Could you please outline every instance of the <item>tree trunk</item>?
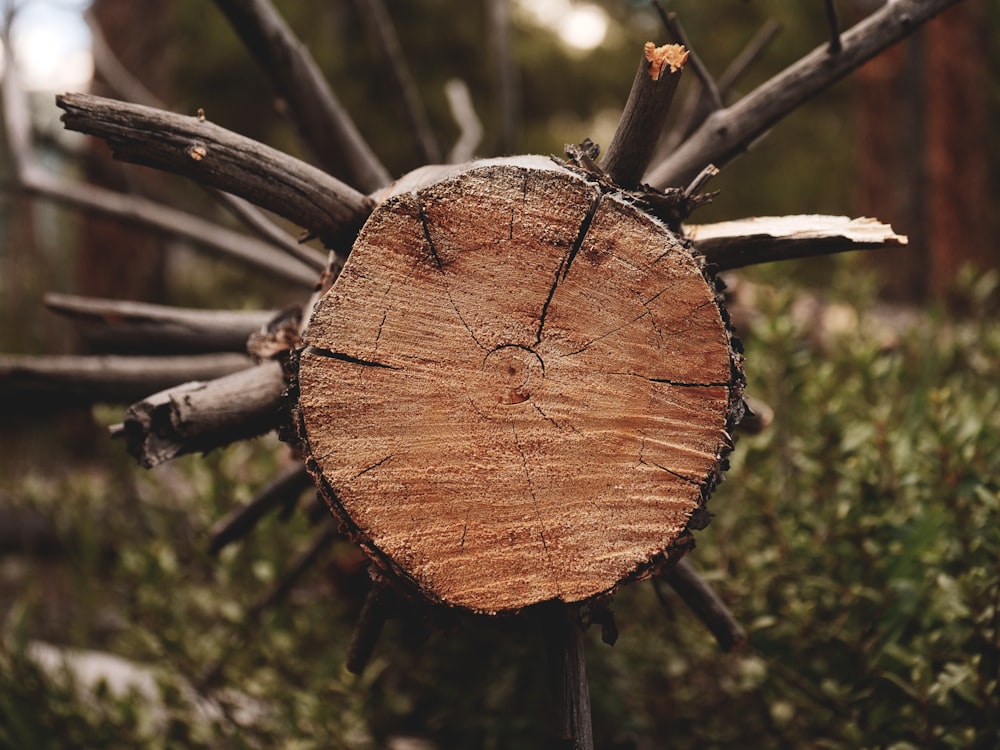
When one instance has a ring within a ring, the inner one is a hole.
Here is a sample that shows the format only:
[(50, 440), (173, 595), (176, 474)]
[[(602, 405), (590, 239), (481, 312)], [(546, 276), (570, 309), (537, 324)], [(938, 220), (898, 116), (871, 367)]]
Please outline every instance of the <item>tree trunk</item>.
[(856, 86), (859, 177), (859, 204), (868, 215), (877, 215), (913, 237), (911, 246), (871, 256), (881, 273), (884, 297), (915, 303), (931, 296), (943, 298), (962, 265), (970, 264), (984, 269), (996, 266), (1000, 260), (992, 243), (994, 218), (990, 203), (989, 161), (983, 150), (989, 141), (988, 98), (982, 95), (982, 81), (987, 80), (987, 4), (982, 0), (969, 0), (947, 10), (907, 40), (859, 69)]
[(401, 193), (379, 205), (364, 228), (335, 287), (316, 305), (298, 367), (298, 425), (309, 468), (332, 508), (387, 573), (427, 599), (485, 613), (512, 611), (547, 600), (582, 602), (678, 558), (690, 546), (689, 523), (721, 476), (733, 426), (742, 410), (742, 371), (713, 285), (690, 254), (665, 227), (620, 197), (541, 156), (481, 162), (421, 189)]

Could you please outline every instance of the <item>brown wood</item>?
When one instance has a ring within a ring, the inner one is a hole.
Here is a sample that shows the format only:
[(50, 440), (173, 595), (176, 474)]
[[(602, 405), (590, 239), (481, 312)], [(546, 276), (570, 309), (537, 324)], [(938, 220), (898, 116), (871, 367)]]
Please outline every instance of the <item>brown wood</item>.
[(720, 477), (730, 431), (742, 407), (742, 375), (714, 289), (693, 258), (662, 225), (620, 198), (542, 156), (479, 163), (436, 184), (386, 200), (367, 222), (338, 281), (313, 311), (298, 369), (299, 425), (309, 467), (330, 504), (376, 561), (427, 598), (484, 613), (511, 611), (545, 600), (580, 601), (614, 589), (622, 581), (642, 575), (688, 546), (687, 524)]

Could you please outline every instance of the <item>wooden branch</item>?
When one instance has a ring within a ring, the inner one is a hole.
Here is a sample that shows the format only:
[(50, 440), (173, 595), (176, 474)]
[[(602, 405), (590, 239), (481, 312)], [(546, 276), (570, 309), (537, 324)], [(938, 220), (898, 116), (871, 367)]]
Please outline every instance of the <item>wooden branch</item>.
[(61, 119), (68, 129), (96, 136), (107, 141), (117, 159), (153, 167), (190, 177), (200, 183), (239, 195), (298, 224), (334, 248), (349, 244), (371, 209), (370, 199), (325, 173), (281, 152), (213, 124), (199, 117), (187, 117), (140, 105), (129, 104), (84, 94), (57, 95), (57, 105), (65, 111)]
[(770, 44), (781, 30), (781, 25), (772, 19), (764, 23), (745, 46), (730, 62), (718, 79), (718, 85), (721, 95), (724, 97), (746, 73), (752, 65)]
[(335, 525), (328, 519), (320, 532), (315, 535), (310, 545), (297, 556), (288, 570), (269, 590), (265, 592), (247, 609), (243, 622), (243, 632), (233, 634), (219, 657), (202, 671), (195, 684), (199, 692), (203, 693), (214, 687), (222, 677), (226, 664), (233, 653), (247, 645), (259, 626), (261, 618), (266, 610), (285, 599), (305, 573), (316, 563), (322, 553), (333, 544), (338, 535)]
[[(780, 25), (772, 20), (765, 23), (726, 68), (718, 79), (717, 86), (723, 107), (725, 97), (780, 31)], [(710, 103), (702, 96), (700, 91), (692, 90), (687, 95), (680, 113), (673, 126), (665, 136), (657, 150), (658, 155), (665, 156), (673, 152), (704, 120), (713, 109)]]
[(48, 356), (0, 355), (0, 402), (5, 410), (30, 411), (51, 407), (98, 403), (127, 403), (154, 392), (194, 379), (209, 379), (227, 375), (246, 367), (250, 361), (245, 355), (231, 354), (129, 357), (121, 356)]
[(287, 102), (289, 114), (305, 142), (328, 171), (346, 162), (350, 175), (349, 182), (364, 192), (371, 192), (387, 184), (392, 178), (372, 151), (336, 97), (309, 51), (295, 35), (271, 3), (267, 0), (216, 0), (216, 4), (226, 17), (262, 70), (267, 73), (278, 96)]
[(746, 219), (702, 225), (688, 225), (684, 227), (684, 235), (693, 242), (695, 249), (720, 271), (774, 261), (825, 255), (848, 251), (878, 249), (907, 245), (908, 237), (894, 233), (891, 227), (874, 219), (816, 215), (793, 215), (777, 217), (754, 217)]
[(153, 349), (157, 352), (235, 352), (246, 353), (248, 336), (269, 323), (276, 316), (276, 311), (207, 310), (50, 293), (43, 298), (47, 308), (86, 326), (88, 342), (102, 351), (133, 352)]
[(129, 224), (140, 226), (165, 235), (185, 240), (198, 249), (216, 256), (234, 260), (285, 280), (308, 287), (314, 286), (318, 274), (315, 270), (277, 251), (274, 246), (243, 234), (229, 230), (193, 215), (147, 199), (57, 177), (31, 163), (22, 170), (19, 187), (27, 193), (83, 210), (112, 217)]
[(747, 639), (747, 634), (718, 595), (686, 559), (682, 559), (671, 569), (661, 577), (672, 587), (686, 604), (710, 630), (724, 651), (730, 651), (744, 644)]
[(827, 44), (819, 47), (729, 107), (712, 113), (693, 134), (646, 175), (645, 182), (657, 188), (684, 184), (708, 163), (724, 166), (776, 123), (807, 100), (843, 77), (888, 47), (911, 33), (923, 23), (960, 0), (896, 0), (885, 5), (841, 36), (842, 51), (834, 57), (829, 54)]
[(208, 189), (211, 195), (246, 227), (262, 239), (280, 249), (287, 255), (318, 271), (326, 268), (327, 260), (324, 254), (296, 240), (271, 220), (258, 208), (242, 198), (220, 190)]
[[(88, 10), (84, 15), (92, 38), (92, 51), (95, 68), (107, 84), (125, 100), (138, 104), (162, 108), (163, 104), (122, 64), (105, 40), (102, 30), (92, 11)], [(324, 266), (324, 259), (313, 250), (297, 242), (253, 205), (237, 196), (218, 190), (208, 189), (214, 198), (259, 237), (313, 268), (320, 269)]]
[(276, 428), (281, 420), (282, 396), (285, 386), (280, 363), (271, 361), (206, 382), (189, 382), (154, 394), (130, 406), (126, 411), (123, 425), (112, 427), (112, 436), (125, 438), (127, 451), (145, 468), (150, 468), (182, 455), (194, 452), (205, 452), (239, 440), (257, 436)]
[(312, 486), (312, 481), (303, 465), (293, 465), (258, 491), (249, 502), (235, 507), (225, 516), (213, 525), (209, 533), (210, 540), (208, 547), (209, 553), (215, 555), (229, 544), (245, 537), (265, 515), (275, 508), (296, 500), (308, 487)]
[(676, 13), (667, 13), (658, 1), (653, 3), (664, 26), (673, 38), (674, 42), (686, 48), (689, 52), (689, 61), (693, 71), (710, 103), (711, 109), (721, 109), (724, 105), (720, 89), (704, 64), (691, 45), (680, 21)]
[(626, 105), (610, 144), (600, 165), (612, 180), (626, 189), (636, 188), (648, 165), (660, 136), (688, 54), (680, 45), (665, 45), (659, 48), (649, 41), (645, 47)]
[(589, 690), (583, 636), (577, 607), (560, 603), (542, 605), (541, 615), (543, 634), (548, 660), (550, 682), (554, 703), (555, 728), (557, 740), (555, 747), (577, 750), (590, 750), (594, 749)]
[(830, 54), (836, 54), (840, 52), (842, 48), (842, 43), (840, 37), (840, 24), (836, 4), (836, 0), (824, 0), (826, 12), (830, 33), (830, 41), (827, 49)]
[(346, 669), (353, 674), (360, 675), (364, 670), (370, 660), (383, 628), (388, 618), (388, 612), (381, 600), (388, 592), (377, 582), (373, 582), (367, 593), (348, 647), (346, 662)]
[(403, 112), (406, 119), (406, 131), (414, 138), (423, 164), (440, 162), (442, 157), (440, 147), (428, 120), (427, 113), (403, 52), (394, 24), (382, 0), (354, 0), (354, 4), (367, 28), (380, 47), (384, 67), (400, 101), (403, 105)]

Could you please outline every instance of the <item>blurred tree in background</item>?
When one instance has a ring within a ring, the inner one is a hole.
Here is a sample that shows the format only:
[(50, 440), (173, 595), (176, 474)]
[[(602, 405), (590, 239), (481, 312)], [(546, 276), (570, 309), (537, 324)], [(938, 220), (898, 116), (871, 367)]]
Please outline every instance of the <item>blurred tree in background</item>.
[[(994, 748), (999, 743), (1000, 618), (998, 484), (1000, 330), (996, 322), (997, 275), (962, 271), (960, 259), (993, 269), (1000, 254), (991, 207), (1000, 199), (1000, 141), (993, 134), (1000, 98), (1000, 6), (987, 0), (966, 0), (915, 36), (791, 115), (716, 178), (717, 201), (697, 214), (697, 221), (786, 213), (875, 215), (911, 236), (911, 249), (882, 262), (846, 257), (783, 264), (748, 274), (767, 289), (744, 320), (750, 386), (777, 409), (771, 430), (739, 442), (731, 477), (711, 501), (717, 519), (700, 536), (694, 558), (752, 632), (748, 649), (723, 656), (676, 600), (644, 584), (625, 589), (616, 601), (622, 638), (613, 649), (590, 643), (595, 724), (599, 747)], [(213, 558), (203, 548), (210, 524), (287, 465), (284, 449), (270, 437), (137, 475), (117, 447), (95, 436), (86, 462), (73, 459), (80, 432), (1, 416), (0, 515), (0, 703), (0, 746), (373, 747), (417, 748), (542, 747), (546, 697), (535, 636), (506, 621), (429, 635), (391, 622), (375, 661), (361, 679), (343, 672), (343, 654), (361, 598), (357, 553), (345, 543), (282, 605), (251, 616), (258, 593), (285, 575), (310, 532), (307, 518), (270, 519), (248, 540)], [(643, 0), (511, 4), (510, 54), (515, 62), (516, 128), (506, 133), (487, 2), (457, 5), (443, 0), (386, 0), (403, 50), (443, 153), (459, 135), (444, 89), (450, 78), (465, 82), (485, 132), (478, 153), (562, 153), (563, 143), (610, 140), (643, 41), (664, 39), (657, 13)], [(0, 338), (6, 351), (66, 350), (80, 345), (40, 309), (42, 291), (74, 291), (203, 306), (276, 307), (297, 301), (287, 286), (181, 248), (147, 249), (148, 236), (96, 230), (92, 221), (38, 199), (4, 195), (0, 257)], [(109, 45), (170, 110), (192, 113), (306, 159), (268, 84), (218, 10), (203, 0), (147, 2), (94, 1)], [(288, 0), (276, 5), (310, 49), (369, 143), (395, 176), (422, 164), (421, 152), (387, 83), (394, 61), (382, 59), (355, 2), (319, 4)], [(717, 76), (769, 19), (783, 29), (735, 88), (743, 94), (827, 39), (823, 3), (780, 0), (664, 3), (679, 14), (694, 48)], [(113, 652), (157, 668), (155, 699), (98, 687), (86, 701), (27, 657), (40, 640)], [(192, 183), (86, 158), (82, 162), (139, 191), (231, 224)], [(899, 330), (876, 307), (876, 289), (913, 303), (957, 293), (965, 318), (948, 317), (933, 305)], [(803, 287), (836, 299), (850, 326), (830, 337), (800, 314)], [(223, 659), (228, 689), (215, 715), (190, 700), (188, 684)], [(566, 42), (570, 13), (593, 5), (607, 23), (602, 41), (590, 50)], [(81, 154), (66, 154), (48, 93), (37, 98), (49, 161), (74, 170)], [(120, 417), (117, 410), (97, 409), (92, 417), (102, 427)], [(841, 7), (845, 21), (874, 4), (858, 2)], [(686, 75), (678, 102), (697, 85)]]

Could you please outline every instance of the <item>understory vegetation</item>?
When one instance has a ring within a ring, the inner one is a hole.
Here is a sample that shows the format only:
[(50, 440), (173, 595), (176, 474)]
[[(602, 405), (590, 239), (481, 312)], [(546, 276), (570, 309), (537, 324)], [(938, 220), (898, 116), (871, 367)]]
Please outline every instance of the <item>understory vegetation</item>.
[[(748, 392), (774, 408), (774, 421), (758, 435), (739, 437), (727, 480), (712, 497), (713, 523), (698, 535), (692, 559), (751, 634), (747, 647), (725, 654), (668, 588), (661, 599), (649, 581), (622, 589), (612, 605), (621, 635), (612, 648), (588, 631), (589, 670), (598, 748), (996, 748), (1000, 743), (1000, 323), (996, 314), (997, 275), (970, 276), (960, 289), (964, 310), (888, 317), (867, 292), (861, 262), (849, 257), (835, 263), (819, 314), (803, 316), (803, 295), (781, 263), (750, 275), (759, 290), (739, 330), (747, 352)], [(390, 621), (363, 676), (346, 673), (343, 659), (365, 590), (363, 562), (349, 541), (337, 541), (287, 594), (260, 606), (312, 542), (318, 527), (302, 512), (272, 514), (246, 539), (213, 556), (206, 551), (211, 524), (289, 464), (288, 449), (270, 436), (142, 473), (99, 434), (89, 455), (25, 464), (34, 433), (29, 429), (5, 446), (0, 492), (12, 517), (36, 530), (0, 556), (0, 747), (547, 748), (548, 694), (541, 641), (519, 620), (460, 620), (441, 630), (402, 619)], [(89, 677), (82, 665), (97, 653), (126, 660), (131, 688)], [(118, 410), (100, 408), (93, 416), (102, 425), (119, 420)]]

